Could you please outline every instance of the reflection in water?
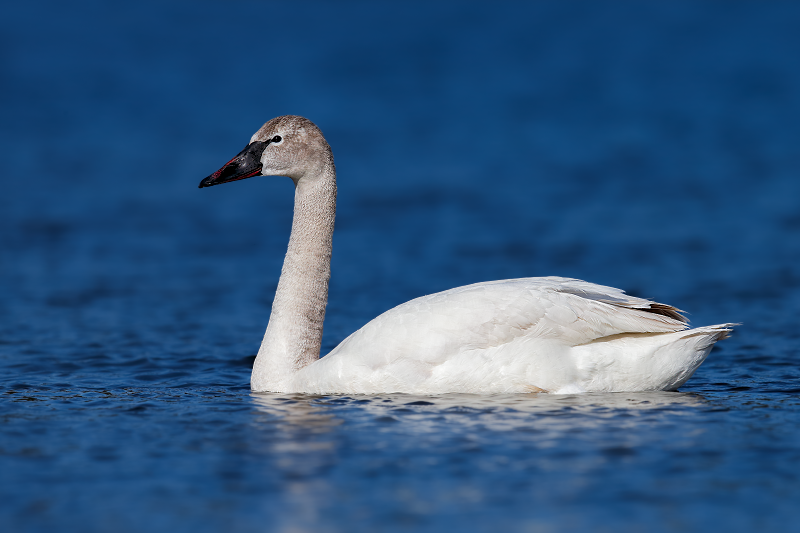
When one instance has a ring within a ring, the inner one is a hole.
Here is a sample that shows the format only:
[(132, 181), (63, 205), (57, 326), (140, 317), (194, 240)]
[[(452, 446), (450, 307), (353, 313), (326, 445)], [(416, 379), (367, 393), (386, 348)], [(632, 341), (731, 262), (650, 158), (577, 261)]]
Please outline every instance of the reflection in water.
[[(250, 396), (260, 416), (255, 424), (268, 431), (263, 443), (272, 459), (270, 466), (281, 480), (280, 510), (272, 527), (281, 531), (324, 531), (325, 521), (347, 506), (355, 492), (368, 502), (372, 496), (388, 502), (394, 519), (415, 523), (444, 508), (456, 509), (487, 502), (501, 496), (511, 503), (516, 497), (513, 489), (491, 487), (475, 481), (506, 472), (495, 482), (528, 487), (544, 499), (556, 494), (565, 499), (584, 497), (587, 488), (584, 476), (595, 478), (611, 466), (641, 454), (642, 448), (658, 453), (667, 430), (675, 427), (676, 415), (697, 413), (714, 407), (698, 394), (658, 392), (568, 395), (481, 395), (455, 394), (432, 396), (389, 394), (370, 396), (318, 396), (254, 393)], [(669, 447), (689, 450), (703, 430), (694, 429), (691, 437), (670, 435)], [(429, 479), (431, 468), (450, 473), (445, 482)], [(384, 518), (364, 508), (364, 514), (379, 523)], [(586, 455), (587, 444), (600, 453)]]
[(660, 415), (709, 405), (708, 401), (698, 394), (670, 392), (649, 392), (645, 393), (603, 393), (564, 395), (542, 394), (516, 395), (493, 395), (451, 394), (435, 396), (420, 396), (404, 394), (388, 394), (369, 396), (323, 396), (250, 393), (259, 412), (267, 414), (280, 439), (272, 444), (272, 451), (290, 453), (319, 453), (333, 450), (333, 442), (323, 438), (347, 419), (349, 425), (343, 430), (351, 431), (363, 424), (380, 424), (379, 428), (394, 423), (401, 423), (405, 432), (441, 431), (449, 434), (469, 431), (510, 431), (530, 429), (555, 432), (586, 429), (609, 423), (613, 419), (612, 425), (641, 423), (646, 420), (656, 420)]
[(293, 427), (302, 428), (303, 432), (324, 433), (337, 425), (341, 424), (342, 420), (335, 417), (315, 402), (320, 396), (297, 394), (276, 394), (251, 392), (251, 396), (258, 411), (269, 416), (279, 419), (282, 423), (281, 427), (286, 430)]
[(277, 471), (268, 474), (282, 479), (283, 486), (280, 492), (280, 513), (272, 513), (274, 521), (264, 530), (296, 533), (313, 530), (320, 531), (333, 488), (324, 474), (332, 469), (338, 462), (338, 445), (334, 430), (344, 421), (327, 410), (324, 405), (316, 404), (314, 396), (252, 393), (251, 397), (260, 417), (256, 419), (256, 424), (267, 428), (269, 432), (264, 443), (267, 455), (271, 458), (270, 467)]
[(305, 425), (307, 417), (313, 426), (326, 426), (330, 420), (322, 406), (349, 404), (393, 409), (399, 406), (434, 406), (440, 409), (465, 408), (479, 410), (511, 409), (531, 413), (539, 413), (566, 408), (583, 410), (614, 409), (648, 410), (682, 406), (686, 407), (703, 405), (707, 402), (701, 395), (693, 393), (669, 392), (660, 391), (656, 392), (616, 393), (591, 393), (562, 395), (554, 394), (506, 394), (496, 395), (450, 394), (431, 396), (422, 396), (406, 394), (390, 394), (341, 396), (335, 395), (325, 396), (298, 394), (250, 393), (261, 412), (277, 416), (290, 416), (286, 422)]

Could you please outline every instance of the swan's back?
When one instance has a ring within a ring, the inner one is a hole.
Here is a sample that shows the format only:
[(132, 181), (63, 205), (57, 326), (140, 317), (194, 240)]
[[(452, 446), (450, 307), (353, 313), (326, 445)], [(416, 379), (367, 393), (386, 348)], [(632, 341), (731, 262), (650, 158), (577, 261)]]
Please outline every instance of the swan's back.
[[(614, 390), (621, 385), (647, 391), (653, 382), (676, 388), (699, 366), (714, 341), (727, 335), (727, 326), (712, 327), (713, 331), (700, 333), (698, 341), (715, 337), (709, 344), (686, 355), (665, 353), (665, 348), (690, 335), (684, 318), (676, 308), (627, 295), (623, 291), (574, 279), (547, 277), (487, 282), (457, 288), (411, 300), (379, 316), (346, 339), (326, 357), (298, 372), (296, 387), (322, 393), (335, 391), (355, 393), (400, 392), (427, 394), (450, 392), (504, 392)], [(665, 370), (675, 374), (658, 361), (665, 356), (672, 362), (668, 367), (692, 368), (679, 384), (672, 383), (674, 376), (651, 375)], [(613, 370), (612, 380), (598, 379)]]

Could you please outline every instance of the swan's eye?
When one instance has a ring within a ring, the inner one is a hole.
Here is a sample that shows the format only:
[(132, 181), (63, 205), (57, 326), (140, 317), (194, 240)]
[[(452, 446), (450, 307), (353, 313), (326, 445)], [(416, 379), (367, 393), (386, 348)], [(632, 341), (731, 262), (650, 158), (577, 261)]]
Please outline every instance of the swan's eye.
[(277, 135), (273, 137), (270, 142), (276, 144), (281, 142), (282, 141), (282, 137), (278, 135)]

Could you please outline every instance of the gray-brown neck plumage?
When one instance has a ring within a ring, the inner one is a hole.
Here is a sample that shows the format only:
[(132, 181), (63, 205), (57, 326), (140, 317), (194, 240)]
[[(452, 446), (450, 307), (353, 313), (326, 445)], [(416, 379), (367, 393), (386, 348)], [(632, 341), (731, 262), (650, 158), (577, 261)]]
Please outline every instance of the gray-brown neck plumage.
[(319, 359), (330, 273), (330, 265), (336, 204), (336, 178), (332, 158), (294, 182), (296, 186), (292, 232), (273, 304), (269, 323), (253, 368), (251, 385), (254, 390), (279, 391), (285, 390), (284, 384), (300, 369)]

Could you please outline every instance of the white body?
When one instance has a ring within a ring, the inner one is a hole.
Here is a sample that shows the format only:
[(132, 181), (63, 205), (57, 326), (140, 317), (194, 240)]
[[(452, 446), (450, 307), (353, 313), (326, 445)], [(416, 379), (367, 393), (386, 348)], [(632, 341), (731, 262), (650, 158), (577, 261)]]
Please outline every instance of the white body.
[[(732, 323), (688, 330), (684, 317), (673, 307), (625, 295), (621, 290), (565, 278), (531, 278), (481, 283), (418, 298), (384, 313), (347, 338), (325, 358), (318, 358), (327, 296), (336, 200), (336, 175), (331, 149), (315, 124), (301, 117), (287, 116), (268, 121), (253, 137), (245, 152), (263, 151), (256, 174), (290, 176), (296, 185), (292, 231), (267, 330), (252, 370), (251, 387), (255, 391), (331, 394), (411, 393), (415, 394), (470, 393), (591, 392), (675, 390), (687, 380), (707, 356), (715, 342), (728, 336)], [(253, 175), (245, 157), (235, 159), (200, 185), (214, 185), (219, 176), (230, 176), (230, 180)]]
[(289, 392), (368, 394), (387, 392), (434, 394), (453, 392), (478, 393), (582, 392), (675, 390), (687, 380), (707, 356), (716, 341), (727, 336), (730, 329), (725, 325), (688, 330), (682, 321), (634, 308), (650, 302), (626, 296), (619, 290), (570, 279), (550, 277), (489, 282), (462, 287), (412, 300), (381, 315), (347, 338), (328, 355), (300, 370), (284, 382), (268, 388)]

